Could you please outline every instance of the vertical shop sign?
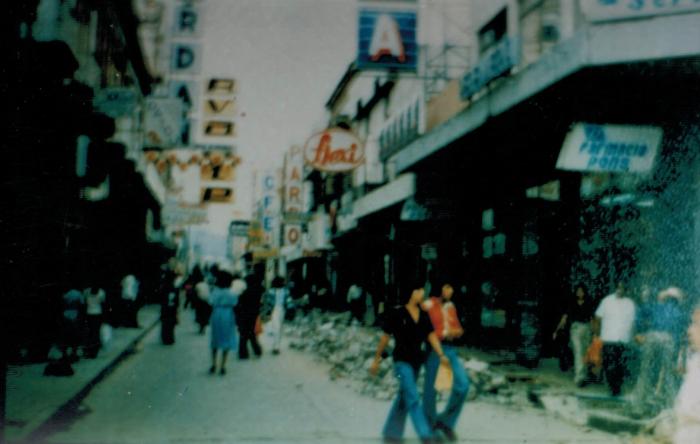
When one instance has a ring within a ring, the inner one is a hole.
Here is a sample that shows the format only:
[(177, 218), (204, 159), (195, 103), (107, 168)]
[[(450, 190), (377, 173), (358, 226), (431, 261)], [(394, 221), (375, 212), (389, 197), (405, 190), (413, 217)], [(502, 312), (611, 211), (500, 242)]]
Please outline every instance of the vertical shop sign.
[(171, 65), (172, 73), (178, 75), (195, 75), (199, 73), (201, 68), (201, 53), (202, 55), (201, 45), (197, 43), (183, 42), (172, 43), (171, 60)]
[(279, 219), (280, 205), (278, 193), (276, 175), (273, 170), (265, 172), (262, 176), (262, 227), (265, 239), (265, 243), (273, 248), (279, 247)]
[(287, 155), (287, 159), (285, 171), (285, 213), (300, 213), (303, 209), (302, 191), (303, 181), (303, 170), (304, 160), (303, 151), (300, 146), (292, 146)]
[(170, 83), (170, 97), (181, 99), (188, 111), (194, 111), (196, 108), (199, 101), (196, 82), (185, 80), (172, 80)]
[(234, 79), (220, 78), (212, 78), (205, 82), (205, 95), (203, 98), (203, 116), (204, 120), (202, 126), (203, 135), (207, 137), (234, 137), (236, 134), (236, 125), (235, 121), (236, 107), (236, 100), (235, 96), (236, 88), (236, 82)]
[(201, 28), (201, 21), (200, 6), (192, 3), (184, 3), (175, 8), (175, 16), (173, 26), (173, 37), (189, 37), (194, 38), (199, 37)]

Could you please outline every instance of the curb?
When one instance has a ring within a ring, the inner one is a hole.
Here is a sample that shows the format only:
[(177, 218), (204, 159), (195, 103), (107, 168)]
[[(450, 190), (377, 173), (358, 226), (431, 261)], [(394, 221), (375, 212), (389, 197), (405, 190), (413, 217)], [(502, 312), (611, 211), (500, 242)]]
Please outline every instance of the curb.
[(590, 413), (588, 416), (587, 426), (603, 431), (615, 433), (625, 432), (635, 434), (644, 429), (648, 424), (646, 421), (636, 420), (619, 415), (616, 415), (609, 413), (603, 415), (598, 413)]
[(115, 370), (118, 365), (134, 352), (135, 347), (161, 322), (158, 316), (155, 320), (133, 339), (129, 342), (127, 346), (93, 378), (87, 382), (85, 386), (74, 396), (62, 405), (46, 420), (30, 433), (23, 439), (18, 441), (18, 443), (30, 443), (41, 442), (51, 434), (69, 424), (74, 417), (78, 415), (81, 402), (86, 398), (93, 388)]
[[(582, 406), (577, 401), (575, 410), (581, 414), (572, 416), (562, 411), (558, 405), (549, 405), (549, 403), (543, 401), (543, 397), (547, 397), (547, 393), (542, 393), (535, 390), (528, 390), (528, 398), (533, 405), (543, 408), (548, 412), (560, 417), (560, 418), (572, 423), (585, 426), (610, 433), (627, 433), (636, 434), (643, 430), (649, 425), (649, 421), (635, 419), (603, 409), (603, 412), (589, 409)], [(568, 398), (572, 400), (579, 400), (580, 396), (570, 395), (562, 398)]]

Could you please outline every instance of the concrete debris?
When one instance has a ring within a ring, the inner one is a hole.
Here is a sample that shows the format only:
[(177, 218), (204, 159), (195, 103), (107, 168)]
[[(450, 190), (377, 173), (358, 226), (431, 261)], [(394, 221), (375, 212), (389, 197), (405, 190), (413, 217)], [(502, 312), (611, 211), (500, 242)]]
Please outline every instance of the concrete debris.
[(546, 410), (564, 419), (579, 425), (586, 425), (588, 421), (588, 416), (576, 397), (572, 396), (559, 396), (543, 395), (538, 397), (539, 400)]
[[(285, 333), (290, 339), (289, 345), (292, 349), (309, 352), (330, 365), (329, 376), (332, 380), (344, 379), (350, 381), (349, 385), (361, 394), (384, 400), (392, 399), (396, 392), (397, 383), (393, 375), (391, 358), (382, 360), (377, 377), (372, 377), (368, 372), (373, 360), (377, 344), (382, 333), (379, 329), (362, 326), (352, 320), (349, 313), (325, 313), (315, 310), (304, 317), (298, 317), (285, 327)], [(463, 361), (472, 382), (468, 399), (474, 399), (480, 394), (496, 394), (509, 385), (506, 377), (490, 370), (488, 363), (472, 358)], [(422, 372), (418, 384), (422, 387)], [(387, 352), (394, 344), (390, 343)], [(438, 396), (445, 396), (439, 392)]]

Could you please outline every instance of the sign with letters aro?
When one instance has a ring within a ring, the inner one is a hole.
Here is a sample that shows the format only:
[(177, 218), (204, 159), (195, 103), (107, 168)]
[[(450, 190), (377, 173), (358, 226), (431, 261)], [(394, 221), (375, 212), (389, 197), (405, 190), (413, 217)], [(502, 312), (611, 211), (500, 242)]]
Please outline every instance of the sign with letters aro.
[(415, 11), (407, 11), (372, 9), (360, 9), (358, 20), (358, 44), (357, 67), (361, 69), (394, 69), (415, 71), (417, 67), (418, 53), (416, 34), (416, 26), (417, 20)]

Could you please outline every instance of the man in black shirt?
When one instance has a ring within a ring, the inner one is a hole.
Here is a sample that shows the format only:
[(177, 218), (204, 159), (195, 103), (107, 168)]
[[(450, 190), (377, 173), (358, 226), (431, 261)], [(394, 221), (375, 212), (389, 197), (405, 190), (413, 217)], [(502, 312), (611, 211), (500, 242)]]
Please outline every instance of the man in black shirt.
[(384, 333), (380, 339), (370, 373), (376, 376), (385, 346), (393, 335), (395, 343), (393, 353), (394, 371), (399, 383), (399, 390), (384, 427), (383, 435), (386, 442), (400, 442), (402, 438), (407, 414), (411, 417), (416, 432), (425, 444), (435, 442), (433, 433), (421, 405), (416, 383), (419, 370), (427, 355), (424, 349), (425, 340), (429, 342), (439, 357), (442, 365), (449, 365), (449, 361), (443, 351), (427, 314), (420, 309), (425, 293), (422, 283), (416, 283), (411, 287), (412, 291), (405, 305), (393, 308), (386, 313), (383, 325)]

